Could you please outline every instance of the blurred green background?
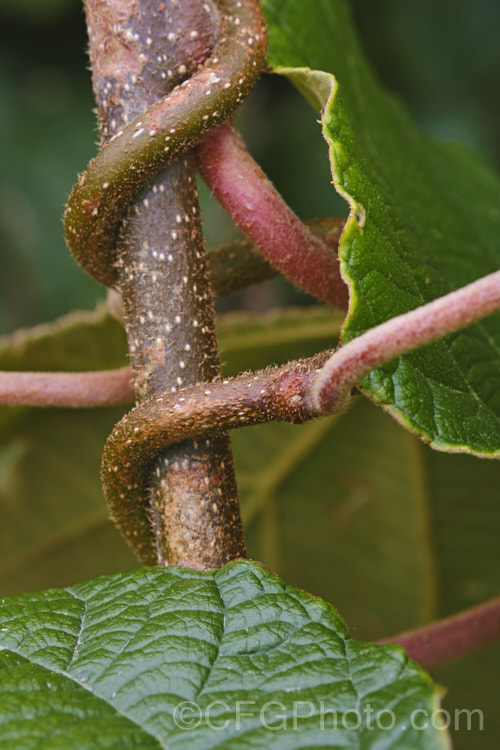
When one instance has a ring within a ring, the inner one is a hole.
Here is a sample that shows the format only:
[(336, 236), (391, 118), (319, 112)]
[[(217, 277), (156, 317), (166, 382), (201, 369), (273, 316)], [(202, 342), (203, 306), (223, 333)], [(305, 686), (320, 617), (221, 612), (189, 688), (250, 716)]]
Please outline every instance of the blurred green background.
[[(72, 308), (90, 308), (105, 292), (79, 269), (65, 248), (61, 222), (64, 204), (76, 177), (96, 151), (97, 135), (86, 49), (85, 24), (80, 0), (0, 0), (0, 97), (0, 263), (0, 333), (54, 318)], [(422, 3), (405, 0), (353, 0), (351, 5), (367, 53), (385, 84), (400, 95), (422, 127), (439, 138), (458, 140), (471, 146), (498, 167), (500, 160), (500, 99), (498, 95), (500, 6), (492, 0)], [(326, 149), (314, 114), (285, 81), (267, 75), (243, 109), (242, 128), (250, 148), (294, 209), (304, 218), (327, 215), (343, 215), (346, 207), (331, 188)], [(208, 246), (227, 241), (234, 233), (233, 226), (205, 189), (201, 189)], [(270, 306), (276, 296), (295, 302), (299, 299), (288, 287), (272, 284), (243, 297), (243, 303), (255, 308)]]
[[(80, 0), (0, 0), (0, 333), (50, 320), (74, 308), (91, 309), (106, 292), (76, 266), (64, 245), (62, 225), (63, 207), (77, 175), (98, 149), (90, 77), (87, 69), (85, 24)], [(384, 481), (394, 484), (394, 508), (399, 507), (407, 527), (411, 498), (403, 497), (412, 473), (426, 464), (427, 483), (437, 497), (433, 507), (437, 531), (432, 536), (433, 553), (442, 561), (438, 613), (445, 614), (496, 592), (498, 580), (496, 489), (499, 464), (466, 457), (450, 457), (434, 453), (368, 404), (351, 413), (340, 437), (327, 436), (326, 454), (337, 439), (343, 447), (351, 422), (355, 446), (361, 434), (366, 454), (377, 469), (364, 462), (369, 478), (351, 488), (351, 474), (360, 475), (356, 452), (339, 453), (346, 478), (339, 491), (339, 511), (322, 509), (323, 495), (316, 491), (309, 507), (311, 558), (308, 565), (296, 550), (305, 543), (302, 501), (290, 502), (303, 474), (284, 484), (283, 517), (252, 520), (249, 500), (256, 475), (250, 458), (265, 451), (269, 461), (292, 437), (285, 426), (267, 426), (267, 433), (238, 433), (235, 442), (250, 545), (267, 559), (270, 530), (277, 524), (287, 541), (283, 546), (289, 557), (276, 567), (291, 581), (340, 604), (356, 635), (371, 638), (370, 606), (386, 615), (392, 597), (393, 609), (413, 613), (419, 602), (412, 590), (407, 602), (369, 587), (366, 574), (359, 573), (360, 593), (354, 603), (342, 589), (342, 577), (328, 573), (350, 564), (355, 533), (319, 558), (316, 522), (328, 531), (337, 524), (344, 495), (360, 502), (380, 471), (380, 497), (391, 502)], [(366, 51), (383, 82), (403, 99), (418, 124), (437, 138), (464, 142), (498, 168), (500, 164), (500, 99), (498, 95), (500, 6), (492, 0), (422, 3), (406, 0), (352, 0), (351, 6)], [(96, 517), (88, 516), (88, 535), (96, 549), (95, 571), (90, 569), (83, 542), (82, 574), (77, 565), (71, 575), (86, 577), (103, 572), (97, 548), (107, 547), (96, 533), (105, 512), (98, 484), (98, 454), (116, 414), (107, 412), (81, 416), (47, 412), (48, 426), (41, 414), (11, 412), (3, 421), (4, 438), (10, 441), (0, 457), (0, 497), (30, 544), (46, 539), (47, 571), (38, 557), (26, 558), (31, 577), (42, 576), (58, 585), (56, 577), (69, 569), (51, 550), (50, 532), (66, 519), (55, 499), (55, 484), (64, 488), (67, 514), (75, 514), (79, 496), (88, 512), (88, 496), (94, 498)], [(285, 80), (267, 76), (244, 106), (240, 124), (250, 149), (301, 218), (345, 214), (345, 206), (331, 188), (326, 147), (314, 114)], [(466, 732), (455, 735), (456, 748), (496, 748), (499, 648), (435, 673), (450, 689), (449, 705), (488, 710), (485, 731), (471, 736)], [(272, 282), (240, 296), (238, 302), (254, 309), (265, 309), (277, 301), (292, 303), (308, 300), (285, 284)], [(208, 246), (228, 241), (236, 233), (230, 221), (202, 186), (202, 201)], [(2, 583), (7, 592), (47, 585), (16, 574), (24, 551), (11, 533), (13, 565), (5, 567)], [(31, 525), (18, 515), (9, 498), (21, 497), (23, 487), (32, 506)], [(74, 369), (82, 367), (79, 357), (111, 357), (109, 345), (100, 353), (90, 335), (87, 346), (75, 356)], [(63, 531), (75, 560), (80, 549), (69, 532), (81, 537), (81, 520)], [(79, 434), (78, 471), (66, 439), (70, 428)], [(116, 535), (109, 554), (123, 570), (123, 546)], [(245, 361), (234, 369), (262, 364), (249, 362), (243, 332), (236, 331), (232, 341), (246, 348)], [(276, 342), (272, 342), (264, 356), (279, 361)], [(397, 540), (411, 558), (414, 551), (405, 538)], [(382, 504), (378, 506), (381, 528), (385, 522)], [(367, 428), (360, 430), (357, 420), (367, 419)], [(245, 486), (245, 459), (251, 463)], [(32, 457), (41, 456), (39, 473)], [(332, 515), (331, 526), (324, 522), (326, 512)], [(313, 341), (313, 352), (326, 344)], [(321, 475), (311, 462), (312, 477)], [(410, 575), (415, 591), (421, 583)], [(43, 358), (30, 366), (43, 368)], [(40, 509), (40, 497), (50, 499)], [(375, 537), (370, 526), (365, 538)], [(331, 469), (327, 455), (322, 465)], [(226, 342), (226, 360), (232, 347)]]

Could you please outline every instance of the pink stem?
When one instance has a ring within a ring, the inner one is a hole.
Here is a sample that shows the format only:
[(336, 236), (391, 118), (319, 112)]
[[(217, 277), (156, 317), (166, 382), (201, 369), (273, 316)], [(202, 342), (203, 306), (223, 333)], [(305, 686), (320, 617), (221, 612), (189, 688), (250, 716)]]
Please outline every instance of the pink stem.
[(0, 404), (14, 406), (67, 407), (97, 407), (134, 402), (134, 393), (131, 370), (128, 366), (121, 369), (105, 371), (85, 372), (0, 372)]
[(424, 627), (402, 633), (376, 642), (381, 645), (395, 642), (407, 651), (408, 655), (426, 669), (431, 669), (449, 662), (457, 660), (488, 646), (500, 643), (500, 597)]
[(211, 132), (196, 148), (198, 166), (205, 181), (222, 205), (241, 229), (255, 244), (272, 265), (300, 287), (325, 302), (343, 310), (348, 308), (348, 289), (340, 274), (338, 259), (332, 250), (303, 224), (287, 205), (261, 169), (251, 157), (236, 129), (228, 122)]
[[(401, 316), (396, 317), (374, 328), (337, 350), (318, 371), (305, 397), (311, 416), (340, 410), (347, 400), (351, 389), (362, 376), (398, 356), (468, 325), (500, 309), (500, 270), (471, 284)], [(0, 372), (0, 405), (84, 407), (102, 406), (132, 402), (134, 395), (130, 367), (117, 370), (78, 373), (26, 372)]]
[(310, 396), (314, 409), (323, 414), (338, 411), (347, 403), (351, 389), (364, 375), (397, 357), (460, 329), (500, 309), (500, 270), (405, 314), (396, 317), (368, 331), (337, 350), (319, 372), (312, 386)]

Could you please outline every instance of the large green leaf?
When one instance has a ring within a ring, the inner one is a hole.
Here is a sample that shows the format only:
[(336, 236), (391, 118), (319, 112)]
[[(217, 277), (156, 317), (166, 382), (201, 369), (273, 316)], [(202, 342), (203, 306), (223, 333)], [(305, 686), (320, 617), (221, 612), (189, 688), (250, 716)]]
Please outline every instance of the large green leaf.
[[(368, 403), (358, 398), (351, 409), (338, 420), (320, 420), (301, 427), (272, 424), (232, 433), (248, 545), (252, 556), (270, 565), (293, 583), (336, 603), (361, 638), (376, 638), (446, 615), (495, 595), (500, 571), (497, 544), (500, 527), (497, 507), (500, 464), (466, 456), (451, 456), (433, 452)], [(72, 583), (95, 575), (133, 568), (137, 562), (108, 520), (99, 480), (99, 466), (103, 443), (123, 409), (77, 410), (4, 409), (0, 410), (0, 503), (2, 519), (0, 534), (0, 588), (6, 594)], [(241, 314), (227, 316), (220, 322), (219, 335), (227, 375), (310, 354), (325, 348), (338, 331), (339, 317), (322, 307), (251, 318)], [(57, 323), (4, 339), (0, 354), (2, 368), (48, 369), (120, 366), (126, 361), (122, 326), (103, 312), (69, 316)], [(331, 576), (331, 570), (342, 570), (343, 576)]]
[(365, 399), (358, 398), (347, 413), (340, 417), (316, 421), (299, 428), (284, 424), (270, 424), (232, 433), (247, 542), (251, 555), (268, 565), (294, 584), (336, 603), (358, 637), (373, 639), (429, 622), (497, 595), (500, 577), (498, 491), (500, 483), (500, 465), (471, 456), (442, 454), (431, 450)]
[[(1, 407), (0, 412), (0, 588), (3, 594), (67, 584), (101, 574), (136, 568), (136, 560), (109, 520), (100, 483), (99, 468), (104, 440), (123, 413), (123, 408), (76, 410)], [(78, 370), (120, 367), (126, 363), (126, 341), (122, 326), (102, 309), (92, 313), (71, 314), (52, 324), (44, 325), (0, 339), (0, 368), (8, 370)]]
[(64, 590), (54, 590), (3, 601), (0, 610), (0, 653), (3, 693), (0, 709), (2, 746), (6, 748), (92, 748), (96, 747), (131, 748), (267, 748), (342, 747), (429, 750), (447, 747), (447, 738), (438, 718), (424, 730), (419, 729), (422, 716), (430, 717), (438, 707), (439, 688), (397, 647), (379, 647), (350, 639), (342, 621), (332, 606), (289, 586), (256, 563), (240, 561), (215, 572), (199, 573), (182, 569), (144, 569), (128, 574), (102, 578)]
[[(393, 316), (412, 309), (495, 270), (500, 266), (500, 182), (477, 158), (457, 147), (433, 143), (417, 131), (399, 104), (378, 85), (364, 59), (353, 32), (344, 0), (317, 0), (304, 15), (302, 0), (263, 0), (270, 28), (270, 61), (277, 71), (286, 74), (322, 115), (323, 132), (328, 142), (335, 188), (348, 200), (351, 211), (340, 249), (343, 273), (351, 288), (351, 306), (343, 334), (345, 342)], [(500, 317), (499, 313), (442, 341), (396, 360), (365, 377), (360, 385), (365, 393), (438, 449), (500, 456)]]
[[(232, 433), (249, 551), (297, 585), (336, 602), (361, 638), (379, 638), (474, 604), (496, 594), (500, 570), (496, 547), (500, 524), (496, 510), (500, 465), (471, 457), (442, 455), (431, 451), (378, 410), (359, 399), (339, 420), (321, 420), (299, 428), (281, 423)], [(1, 530), (0, 583), (3, 593), (13, 594), (55, 584), (64, 586), (97, 574), (136, 567), (135, 559), (108, 521), (100, 487), (98, 470), (103, 444), (122, 408), (95, 410), (0, 410), (0, 436), (3, 449), (0, 478)], [(313, 353), (325, 347), (337, 330), (340, 318), (321, 307), (251, 318), (240, 314), (224, 317), (219, 334), (227, 374)], [(2, 367), (46, 369), (117, 366), (124, 364), (124, 332), (114, 320), (102, 312), (68, 317), (55, 324), (5, 339), (0, 358)], [(331, 570), (343, 570), (343, 576), (331, 576)]]
[[(433, 621), (497, 595), (500, 577), (498, 491), (500, 484), (500, 463), (471, 456), (435, 452), (366, 400), (358, 398), (347, 414), (301, 426), (270, 424), (232, 433), (247, 545), (252, 557), (262, 560), (293, 584), (335, 602), (356, 638), (375, 639)], [(444, 705), (451, 710), (463, 710), (456, 721), (452, 712), (453, 745), (458, 749), (495, 750), (498, 744), (498, 711), (495, 701), (500, 649), (486, 651), (436, 674), (448, 690)], [(474, 710), (471, 730), (467, 730), (467, 711)], [(477, 718), (482, 717), (483, 731)]]
[[(364, 399), (357, 399), (347, 414), (335, 419), (319, 421), (300, 427), (272, 424), (232, 433), (247, 543), (251, 555), (272, 567), (292, 583), (336, 603), (355, 638), (374, 639), (430, 622), (497, 595), (500, 577), (498, 491), (500, 484), (500, 464), (470, 456), (435, 452)], [(500, 665), (500, 648), (480, 653), (436, 673), (447, 689), (444, 705), (451, 713), (453, 746), (458, 750), (497, 750), (499, 725), (495, 686)], [(467, 729), (467, 711), (473, 711), (471, 729)], [(462, 711), (455, 723), (455, 710)]]

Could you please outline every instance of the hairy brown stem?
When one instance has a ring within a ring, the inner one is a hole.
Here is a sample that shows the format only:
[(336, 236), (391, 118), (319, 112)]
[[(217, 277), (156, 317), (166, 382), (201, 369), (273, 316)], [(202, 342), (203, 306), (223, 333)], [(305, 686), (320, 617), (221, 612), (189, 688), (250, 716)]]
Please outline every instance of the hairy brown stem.
[[(232, 242), (218, 248), (209, 250), (207, 254), (207, 259), (210, 282), (213, 297), (217, 298), (234, 293), (249, 286), (272, 278), (278, 274), (278, 270), (272, 266), (250, 239), (244, 238)], [(316, 236), (317, 240), (322, 243), (328, 248), (330, 253), (336, 256), (341, 235), (345, 224), (344, 220), (332, 218), (306, 220), (305, 227)], [(113, 313), (118, 319), (123, 320), (123, 306), (119, 297), (115, 290), (110, 289), (108, 295), (108, 301)]]
[[(303, 422), (317, 415), (307, 398), (308, 390), (319, 368), (330, 355), (326, 352), (311, 359), (292, 363), (286, 366), (184, 389), (178, 393), (152, 399), (136, 407), (116, 425), (106, 444), (103, 461), (103, 480), (112, 516), (125, 537), (145, 564), (155, 564), (156, 551), (144, 489), (149, 481), (151, 462), (161, 449), (188, 439), (194, 439), (195, 443), (202, 445), (207, 436), (228, 429), (275, 420), (280, 421)], [(213, 511), (216, 516), (219, 512), (217, 502)]]
[[(141, 195), (142, 203), (125, 224), (126, 238), (122, 234), (121, 285), (137, 394), (139, 403), (166, 392), (174, 392), (195, 383), (211, 380), (220, 374), (214, 320), (192, 160), (187, 158), (170, 164), (166, 173), (155, 179), (153, 186)], [(148, 489), (159, 564), (182, 564), (191, 567), (216, 567), (244, 554), (243, 535), (240, 521), (229, 436), (221, 433), (195, 445), (192, 441), (183, 441), (156, 456)], [(213, 505), (218, 507), (218, 516), (213, 518)], [(220, 522), (220, 517), (226, 521), (225, 528)]]
[[(198, 166), (205, 181), (235, 222), (254, 243), (273, 266), (303, 289), (326, 303), (343, 310), (348, 307), (348, 289), (341, 276), (337, 253), (299, 220), (248, 152), (239, 134), (233, 125), (227, 122), (209, 134), (196, 148)], [(344, 222), (338, 219), (338, 226), (343, 227)]]
[[(211, 129), (224, 122), (255, 85), (266, 62), (267, 42), (266, 23), (257, 0), (217, 0), (217, 7), (220, 11), (220, 28), (212, 54), (199, 70), (146, 111), (123, 126), (90, 163), (70, 195), (65, 216), (65, 232), (68, 245), (77, 261), (96, 279), (107, 286), (113, 286), (117, 279), (115, 244), (124, 211), (140, 190), (164, 167), (198, 141)], [(137, 13), (138, 0), (106, 0), (108, 6), (115, 12)], [(165, 3), (159, 3), (155, 24), (160, 23), (168, 11)], [(136, 41), (134, 29), (125, 29), (125, 48)], [(136, 72), (131, 72), (124, 67), (125, 76), (130, 73), (131, 78), (122, 85), (131, 89), (137, 82)], [(96, 49), (106, 50), (106, 38), (95, 45)], [(138, 59), (141, 64), (149, 59), (145, 53), (139, 53)], [(117, 31), (123, 31), (123, 21), (111, 27)], [(182, 7), (176, 0), (170, 0), (175, 11)], [(113, 85), (103, 93), (110, 98), (114, 89)], [(179, 66), (179, 73), (185, 74), (184, 67)], [(158, 66), (164, 57), (157, 55)], [(98, 0), (86, 0), (99, 5)], [(164, 74), (167, 79), (169, 69)]]
[(108, 501), (118, 524), (145, 563), (152, 560), (152, 543), (147, 515), (142, 503), (145, 472), (155, 447), (188, 438), (202, 437), (209, 432), (276, 419), (291, 421), (304, 421), (323, 414), (337, 412), (344, 407), (357, 380), (372, 368), (420, 345), (427, 344), (500, 308), (500, 271), (377, 327), (330, 355), (326, 353), (303, 363), (293, 363), (273, 371), (266, 371), (204, 386), (197, 386), (182, 392), (178, 397), (163, 397), (151, 400), (134, 410), (115, 427), (106, 445), (103, 477)]
[[(61, 407), (88, 408), (128, 403), (135, 399), (132, 370), (126, 367), (116, 370), (85, 372), (0, 372), (0, 405), (43, 407)], [(216, 298), (233, 293), (251, 284), (272, 278), (278, 273), (266, 260), (250, 240), (244, 239), (208, 252), (207, 257), (212, 295)], [(335, 252), (344, 223), (335, 219), (324, 219), (307, 222), (309, 229)], [(109, 289), (108, 304), (113, 313), (119, 320), (124, 321), (124, 311), (121, 296), (115, 290)]]
[(479, 650), (495, 644), (500, 643), (500, 596), (483, 604), (420, 628), (377, 641), (381, 645), (392, 643), (400, 645), (407, 651), (408, 655), (426, 669), (431, 669), (467, 656)]
[[(170, 164), (137, 195), (121, 227), (117, 248), (118, 286), (123, 298), (126, 324), (138, 403), (201, 381), (209, 381), (220, 374), (213, 313), (199, 209), (193, 158), (189, 153)], [(118, 55), (114, 64), (101, 51), (102, 27), (98, 12), (103, 3), (87, 2), (95, 88), (99, 103), (103, 135), (114, 135), (123, 123), (137, 117), (192, 73), (211, 51), (215, 14), (213, 6), (193, 0), (163, 10), (156, 2), (141, 0), (138, 4), (120, 3), (109, 5), (103, 32), (113, 41), (129, 40), (128, 76)], [(205, 439), (202, 445), (186, 441), (157, 456), (150, 473), (149, 489), (143, 488), (150, 500), (149, 514), (156, 542), (157, 564), (180, 564), (199, 568), (216, 567), (245, 553), (229, 439), (226, 433)]]
[[(500, 270), (456, 291), (371, 329), (358, 338), (337, 350), (326, 362), (312, 382), (307, 395), (314, 413), (323, 414), (338, 411), (348, 398), (351, 389), (361, 377), (372, 369), (406, 352), (440, 338), (500, 309)], [(32, 396), (22, 395), (32, 388), (30, 381), (34, 383), (40, 377), (40, 384), (46, 384), (47, 389), (56, 388), (57, 378), (68, 377), (68, 385), (73, 378), (76, 394), (79, 379), (87, 375), (101, 377), (100, 373), (14, 373), (0, 373), (0, 403), (35, 405), (35, 400), (40, 399), (39, 404), (52, 405), (48, 399), (44, 401), (43, 393), (33, 397), (33, 403), (29, 400)], [(112, 384), (116, 377), (116, 399), (120, 398), (122, 379), (126, 380), (127, 368), (121, 370), (103, 372), (108, 381), (111, 393), (115, 390)], [(334, 395), (334, 399), (319, 400), (324, 388)], [(25, 383), (16, 388), (16, 382), (26, 376)], [(81, 399), (85, 402), (86, 396)]]
[[(107, 443), (103, 463), (103, 476), (108, 502), (118, 526), (144, 562), (154, 564), (156, 551), (145, 490), (149, 481), (151, 463), (159, 450), (177, 442), (190, 439), (199, 444), (207, 434), (275, 419), (295, 422), (308, 420), (323, 413), (341, 409), (350, 390), (353, 374), (363, 375), (368, 362), (382, 363), (408, 350), (410, 338), (414, 347), (434, 340), (500, 308), (500, 271), (470, 285), (375, 328), (333, 354), (327, 352), (312, 359), (278, 368), (227, 380), (193, 386), (180, 392), (151, 399), (134, 409), (116, 426)], [(318, 407), (318, 386), (326, 383), (338, 397)], [(332, 380), (337, 360), (340, 361), (338, 386)], [(387, 329), (400, 334), (393, 339), (387, 339)], [(372, 350), (374, 340), (379, 343), (376, 351)], [(364, 351), (368, 352), (369, 358), (362, 357)]]

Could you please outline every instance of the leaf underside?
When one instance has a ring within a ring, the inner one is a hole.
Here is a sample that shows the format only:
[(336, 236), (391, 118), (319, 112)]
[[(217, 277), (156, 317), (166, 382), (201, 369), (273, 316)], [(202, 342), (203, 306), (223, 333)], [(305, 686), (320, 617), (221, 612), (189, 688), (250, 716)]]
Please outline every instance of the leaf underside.
[(290, 750), (307, 747), (406, 748), (446, 748), (446, 732), (432, 727), (422, 730), (412, 726), (411, 712), (420, 709), (428, 717), (437, 707), (438, 687), (398, 646), (379, 647), (349, 639), (346, 629), (333, 606), (289, 586), (256, 563), (241, 561), (214, 572), (203, 573), (173, 568), (165, 570), (146, 568), (132, 573), (105, 577), (64, 590), (53, 590), (2, 601), (0, 608), (0, 731), (2, 748), (143, 748), (286, 748)]
[[(366, 63), (352, 29), (348, 9), (343, 0), (317, 0), (304, 14), (302, 0), (263, 0), (270, 31), (270, 62), (277, 72), (286, 75), (321, 114), (323, 133), (329, 146), (334, 185), (350, 204), (350, 216), (340, 246), (341, 270), (350, 287), (351, 304), (342, 339), (348, 341), (376, 325), (474, 281), (500, 268), (500, 181), (475, 156), (454, 145), (434, 143), (416, 129), (400, 105), (380, 87)], [(360, 383), (361, 390), (408, 428), (439, 450), (470, 452), (486, 456), (500, 456), (500, 314), (496, 314), (464, 330), (396, 360), (370, 373)]]

